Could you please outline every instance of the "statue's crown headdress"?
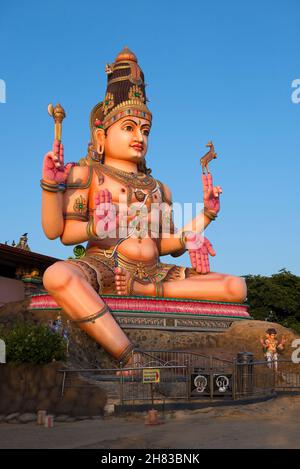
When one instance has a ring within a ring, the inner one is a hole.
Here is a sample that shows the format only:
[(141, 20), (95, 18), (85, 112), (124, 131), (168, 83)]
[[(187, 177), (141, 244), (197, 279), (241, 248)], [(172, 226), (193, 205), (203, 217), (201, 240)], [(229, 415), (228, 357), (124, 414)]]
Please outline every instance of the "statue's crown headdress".
[(127, 116), (134, 116), (143, 118), (152, 121), (152, 115), (146, 104), (147, 100), (145, 90), (144, 75), (139, 65), (135, 54), (126, 47), (117, 55), (114, 64), (107, 64), (105, 69), (108, 79), (106, 93), (103, 102), (97, 104), (93, 109), (91, 114), (90, 123), (91, 128), (100, 127), (106, 130), (110, 126), (120, 119)]

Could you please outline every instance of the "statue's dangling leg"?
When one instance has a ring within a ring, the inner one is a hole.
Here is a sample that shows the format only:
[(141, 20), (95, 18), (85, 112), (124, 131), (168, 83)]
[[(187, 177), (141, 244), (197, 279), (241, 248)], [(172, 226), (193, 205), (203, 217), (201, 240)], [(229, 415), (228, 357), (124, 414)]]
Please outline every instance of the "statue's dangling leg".
[(81, 269), (75, 265), (64, 261), (59, 261), (51, 266), (45, 271), (43, 279), (44, 285), (46, 289), (53, 297), (70, 318), (74, 322), (106, 350), (110, 354), (116, 359), (125, 363), (134, 348), (128, 338), (110, 313), (107, 306), (99, 295), (87, 281)]

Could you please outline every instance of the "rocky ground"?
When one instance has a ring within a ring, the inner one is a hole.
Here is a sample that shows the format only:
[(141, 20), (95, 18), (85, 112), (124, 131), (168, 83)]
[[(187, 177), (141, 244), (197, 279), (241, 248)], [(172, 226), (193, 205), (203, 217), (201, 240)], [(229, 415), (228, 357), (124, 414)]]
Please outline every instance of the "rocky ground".
[[(222, 332), (187, 332), (152, 330), (126, 330), (131, 341), (136, 344), (143, 350), (188, 350), (231, 360), (241, 351), (252, 352), (256, 359), (263, 359), (263, 355), (260, 338), (265, 336), (266, 329), (274, 326), (277, 330), (279, 339), (284, 335), (287, 341), (282, 357), (290, 359), (293, 349), (291, 345), (294, 339), (300, 337), (292, 331), (276, 323), (252, 320), (239, 320), (233, 322), (230, 328)], [(68, 363), (71, 367), (88, 368), (92, 367), (109, 368), (117, 366), (117, 362), (110, 357), (102, 348), (75, 325), (67, 321), (67, 317), (62, 316), (64, 326), (68, 329), (70, 338)], [(38, 323), (46, 323), (50, 320), (56, 318), (58, 313), (50, 311), (28, 311), (29, 299), (18, 302), (6, 304), (0, 308), (0, 323), (5, 327), (10, 327), (17, 321), (34, 321)]]
[(164, 418), (164, 424), (156, 426), (145, 425), (145, 414), (137, 414), (121, 417), (97, 417), (92, 419), (79, 421), (55, 422), (53, 428), (45, 428), (37, 425), (33, 422), (25, 424), (0, 422), (0, 448), (82, 448), (111, 449), (122, 448), (162, 449), (184, 448), (188, 449), (219, 448), (300, 448), (300, 396), (292, 397), (280, 397), (264, 402), (237, 406), (213, 408), (209, 407), (202, 410), (169, 412), (159, 417)]

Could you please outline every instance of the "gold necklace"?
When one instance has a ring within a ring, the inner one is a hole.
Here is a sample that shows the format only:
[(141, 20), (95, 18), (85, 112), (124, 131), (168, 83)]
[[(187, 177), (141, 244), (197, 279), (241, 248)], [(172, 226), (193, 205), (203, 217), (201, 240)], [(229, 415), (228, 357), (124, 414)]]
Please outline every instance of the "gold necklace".
[(146, 195), (143, 190), (148, 190), (151, 194), (157, 187), (157, 183), (155, 179), (151, 176), (143, 173), (139, 173), (127, 172), (117, 168), (104, 164), (100, 164), (99, 167), (101, 171), (105, 174), (111, 177), (127, 187), (128, 188), (127, 201), (129, 203), (131, 203), (132, 193), (134, 191), (137, 200), (141, 202), (145, 199)]
[(139, 173), (127, 172), (111, 166), (103, 164), (101, 164), (101, 170), (106, 174), (110, 175), (121, 182), (126, 182), (136, 188), (143, 188), (150, 189), (150, 185), (151, 186), (155, 187), (156, 183), (155, 179), (151, 176), (143, 173)]

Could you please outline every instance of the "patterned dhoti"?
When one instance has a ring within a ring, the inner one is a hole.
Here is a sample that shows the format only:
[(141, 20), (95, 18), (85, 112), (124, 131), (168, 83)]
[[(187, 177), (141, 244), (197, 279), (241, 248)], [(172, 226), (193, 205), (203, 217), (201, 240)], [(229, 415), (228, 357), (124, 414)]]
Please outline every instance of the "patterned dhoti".
[(116, 266), (122, 267), (126, 270), (130, 272), (132, 278), (136, 281), (142, 284), (152, 283), (157, 284), (162, 284), (162, 282), (180, 280), (194, 275), (198, 275), (194, 269), (176, 265), (163, 263), (158, 260), (153, 262), (134, 261), (117, 252), (115, 257), (112, 250), (96, 249), (92, 248), (87, 250), (84, 256), (78, 259), (70, 259), (65, 261), (76, 265), (83, 272), (86, 279), (93, 288), (100, 294), (116, 294), (115, 276), (114, 271)]

